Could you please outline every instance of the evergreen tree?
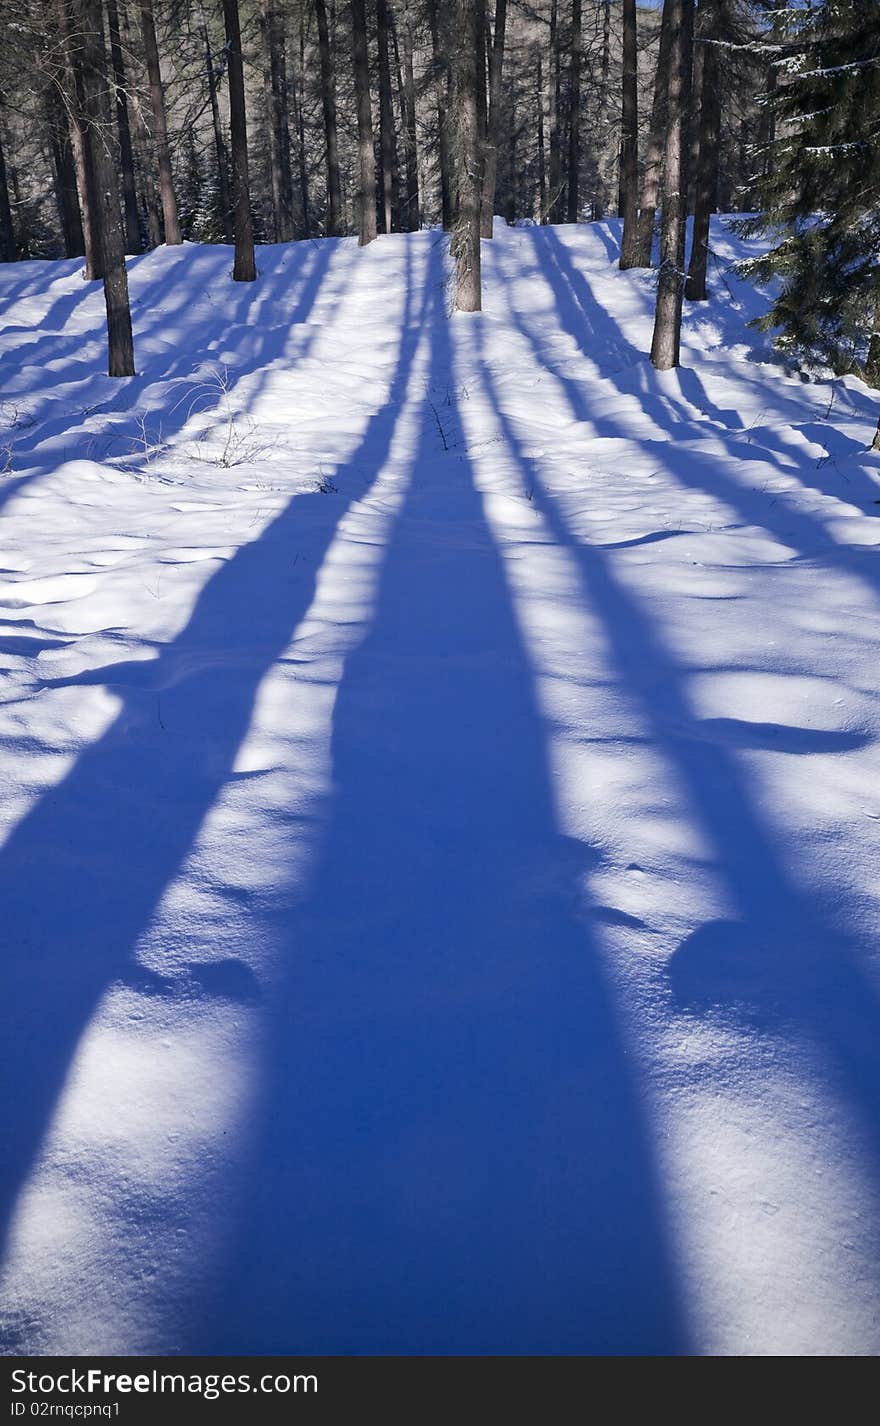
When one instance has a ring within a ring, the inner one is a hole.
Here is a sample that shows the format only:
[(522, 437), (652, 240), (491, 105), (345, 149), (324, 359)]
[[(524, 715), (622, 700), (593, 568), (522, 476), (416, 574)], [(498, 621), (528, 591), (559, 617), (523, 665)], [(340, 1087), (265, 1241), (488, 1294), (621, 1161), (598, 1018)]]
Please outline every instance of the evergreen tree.
[(743, 265), (745, 271), (762, 281), (778, 275), (783, 286), (767, 314), (756, 324), (766, 330), (777, 328), (776, 345), (832, 367), (837, 372), (857, 372), (880, 387), (880, 39), (876, 0), (812, 0), (773, 13), (780, 50), (775, 65), (778, 80), (770, 98), (775, 120), (775, 138), (764, 160), (761, 218), (741, 225), (749, 233), (769, 233), (774, 243), (768, 253)]

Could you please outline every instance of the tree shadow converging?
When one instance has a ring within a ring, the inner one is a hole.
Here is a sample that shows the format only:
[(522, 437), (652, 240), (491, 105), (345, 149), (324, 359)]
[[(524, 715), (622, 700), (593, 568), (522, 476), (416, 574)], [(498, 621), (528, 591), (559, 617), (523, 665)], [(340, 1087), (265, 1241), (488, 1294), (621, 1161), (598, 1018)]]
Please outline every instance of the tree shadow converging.
[[(26, 465), (28, 474), (8, 477), (0, 488), (0, 508), (22, 490), (72, 456), (92, 455), (96, 459), (129, 457), (136, 467), (138, 443), (144, 440), (136, 419), (142, 415), (148, 440), (169, 449), (195, 413), (208, 413), (218, 405), (218, 390), (211, 376), (224, 374), (222, 351), (231, 347), (234, 359), (228, 372), (230, 390), (244, 378), (253, 378), (247, 400), (252, 406), (272, 364), (284, 358), (286, 370), (305, 359), (320, 328), (309, 320), (319, 296), (325, 294), (328, 279), (335, 283), (337, 307), (351, 277), (355, 252), (342, 242), (329, 240), (316, 244), (291, 245), (291, 251), (262, 277), (256, 294), (247, 283), (234, 296), (223, 326), (215, 312), (197, 321), (186, 321), (185, 340), (177, 342), (171, 355), (168, 350), (140, 357), (138, 375), (113, 384), (110, 393), (89, 406), (73, 408), (65, 401), (63, 410), (52, 416), (53, 396), (47, 395), (40, 406), (28, 410), (28, 425), (13, 443), (14, 465)], [(163, 288), (163, 304), (157, 312), (135, 317), (135, 342), (176, 331), (192, 297), (181, 276), (175, 285), (181, 287), (177, 306), (167, 306), (168, 288)], [(67, 367), (55, 368), (47, 387), (75, 379), (79, 359), (75, 356)], [(87, 416), (106, 420), (106, 434), (91, 434), (80, 429)], [(63, 342), (55, 336), (44, 339), (54, 361), (64, 355)], [(87, 378), (95, 378), (94, 362), (85, 363)], [(108, 383), (102, 374), (95, 389), (104, 392)], [(292, 310), (286, 308), (291, 292), (298, 294)], [(82, 338), (70, 338), (74, 354)], [(169, 394), (169, 384), (179, 382), (179, 389)]]
[[(875, 592), (880, 588), (880, 576), (870, 547), (848, 547), (836, 541), (821, 521), (763, 489), (748, 486), (726, 473), (724, 460), (696, 448), (692, 438), (702, 434), (699, 423), (690, 421), (680, 405), (664, 397), (661, 404), (634, 389), (633, 393), (664, 434), (660, 437), (639, 437), (641, 448), (684, 487), (717, 497), (747, 523), (759, 526), (804, 559), (820, 558), (831, 567), (853, 574)], [(632, 434), (625, 421), (610, 414), (607, 402), (597, 410), (589, 397), (587, 384), (574, 378), (559, 359), (551, 353), (507, 293), (507, 306), (513, 326), (529, 347), (540, 365), (556, 379), (575, 420), (591, 424), (599, 438), (630, 441)], [(805, 487), (818, 483), (815, 463), (801, 464), (795, 469), (769, 450), (732, 436), (724, 437), (730, 460), (774, 466), (784, 476), (796, 474)], [(681, 377), (686, 368), (678, 368), (678, 381), (684, 399), (708, 412), (712, 409), (697, 372)], [(557, 299), (558, 320), (569, 329), (574, 321), (570, 300), (549, 275), (544, 274)], [(644, 367), (648, 356), (639, 352), (639, 359)], [(644, 381), (650, 384), (654, 377), (645, 372)], [(580, 334), (581, 349), (588, 354)], [(603, 307), (606, 321), (612, 320)], [(582, 273), (583, 285), (590, 286)]]
[(659, 751), (686, 793), (688, 811), (712, 850), (712, 864), (736, 916), (698, 926), (669, 963), (669, 987), (680, 1009), (696, 1014), (711, 1012), (806, 1052), (809, 1062), (821, 1066), (825, 1081), (851, 1111), (855, 1153), (876, 1189), (880, 1184), (880, 1004), (863, 967), (867, 948), (852, 929), (843, 929), (819, 897), (795, 882), (786, 868), (795, 853), (766, 822), (750, 794), (742, 766), (732, 750), (738, 747), (778, 747), (781, 753), (845, 751), (865, 740), (831, 732), (699, 717), (688, 696), (686, 672), (665, 645), (662, 632), (645, 607), (615, 575), (613, 557), (599, 545), (585, 545), (570, 532), (538, 463), (528, 456), (500, 400), (487, 362), (480, 360), (483, 382), (522, 478), (556, 543), (568, 549), (579, 570), (585, 602), (602, 620), (617, 682), (641, 713), (651, 745)]
[(596, 854), (558, 831), (531, 668), (466, 453), (449, 327), (438, 297), (429, 318), (430, 362), (412, 478), (385, 554), (376, 614), (364, 643), (348, 661), (338, 695), (332, 736), (336, 792), (326, 845), (310, 893), (288, 936), (288, 984), (276, 1003), (260, 1148), (240, 1189), (244, 1221), (212, 1313), (190, 1349), (212, 1352), (429, 1353), (667, 1353), (685, 1348), (651, 1146), (651, 1130), (593, 940), (585, 880)]
[[(0, 894), (4, 908), (0, 992), (5, 1019), (0, 1056), (0, 1111), (4, 1149), (0, 1219), (5, 1230), (18, 1193), (34, 1163), (80, 1036), (106, 990), (131, 970), (133, 953), (167, 887), (172, 883), (229, 775), (248, 726), (260, 681), (282, 654), (313, 600), (318, 567), (348, 506), (363, 488), (342, 489), (331, 503), (324, 494), (296, 495), (255, 541), (240, 548), (201, 591), (186, 628), (149, 663), (104, 669), (102, 679), (122, 703), (108, 731), (83, 753), (63, 781), (46, 793), (15, 829), (0, 854)], [(409, 378), (418, 333), (413, 323), (412, 275), (410, 269), (399, 350), (387, 401), (368, 422), (359, 450), (359, 472), (379, 471), (386, 457)], [(294, 560), (300, 523), (309, 524), (311, 562)]]

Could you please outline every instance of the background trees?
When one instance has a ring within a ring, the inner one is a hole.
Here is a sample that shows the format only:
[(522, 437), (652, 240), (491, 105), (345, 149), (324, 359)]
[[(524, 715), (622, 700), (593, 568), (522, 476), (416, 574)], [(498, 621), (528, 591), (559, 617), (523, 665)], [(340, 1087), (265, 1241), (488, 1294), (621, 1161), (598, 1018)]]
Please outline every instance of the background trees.
[[(118, 223), (124, 250), (132, 254), (161, 242), (236, 242), (235, 277), (254, 279), (253, 242), (354, 234), (367, 244), (380, 232), (442, 222), (472, 277), (480, 264), (473, 223), (489, 238), (495, 213), (511, 221), (589, 221), (616, 211), (624, 218), (621, 267), (659, 265), (655, 363), (675, 364), (682, 299), (702, 301), (711, 295), (709, 220), (713, 211), (761, 212), (752, 224), (772, 237), (771, 252), (752, 269), (784, 284), (768, 318), (785, 346), (880, 382), (878, 189), (880, 97), (876, 0), (773, 0), (698, 0), (679, 0), (424, 0), (0, 0), (0, 260), (83, 255), (86, 278), (106, 277)], [(102, 80), (90, 89), (80, 41), (88, 13)], [(111, 275), (119, 343), (120, 274)], [(686, 216), (694, 216), (690, 252), (685, 245)]]
[[(445, 34), (454, 0), (238, 0), (249, 166), (250, 209), (256, 241), (360, 232), (362, 201), (367, 234), (387, 226), (410, 229), (422, 222), (451, 224), (453, 179), (450, 149), (450, 56)], [(633, 189), (633, 159), (643, 208), (651, 209), (649, 131), (662, 130), (663, 114), (651, 115), (661, 10), (634, 0), (478, 0), (482, 36), (477, 66), (477, 99), (484, 171), (483, 232), (490, 236), (492, 212), (514, 219), (586, 221), (616, 211)], [(223, 0), (100, 0), (113, 95), (115, 145), (126, 248), (130, 252), (163, 242), (232, 240), (231, 80)], [(4, 252), (21, 256), (74, 256), (89, 244), (84, 146), (62, 39), (72, 0), (0, 0), (0, 148), (0, 228)], [(735, 87), (721, 79), (717, 187), (719, 204), (734, 209), (754, 200), (750, 146), (762, 141), (764, 73), (740, 60)], [(628, 115), (638, 98), (635, 124), (622, 114), (626, 72)], [(740, 9), (757, 15), (757, 5), (735, 0)], [(624, 29), (631, 43), (624, 66)]]

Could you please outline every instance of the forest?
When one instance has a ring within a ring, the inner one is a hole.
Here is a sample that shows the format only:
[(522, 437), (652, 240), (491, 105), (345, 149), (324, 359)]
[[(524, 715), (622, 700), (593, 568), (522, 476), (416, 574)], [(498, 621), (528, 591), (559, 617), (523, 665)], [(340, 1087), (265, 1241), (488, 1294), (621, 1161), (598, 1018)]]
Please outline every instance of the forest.
[[(624, 221), (621, 267), (651, 267), (654, 226), (661, 219), (657, 322), (651, 358), (661, 370), (676, 365), (681, 296), (705, 301), (710, 213), (759, 210), (781, 239), (760, 266), (787, 275), (788, 307), (771, 313), (795, 346), (870, 376), (880, 370), (880, 344), (869, 350), (877, 306), (876, 146), (871, 144), (878, 99), (870, 56), (877, 17), (872, 3), (775, 7), (763, 0), (709, 0), (648, 8), (630, 0), (552, 0), (495, 5), (383, 0), (353, 4), (260, 0), (259, 6), (169, 4), (157, 18), (152, 0), (126, 11), (126, 0), (30, 0), (5, 7), (0, 172), (0, 257), (85, 257), (84, 278), (105, 281), (111, 376), (135, 373), (123, 256), (185, 241), (235, 243), (234, 281), (256, 280), (254, 244), (357, 233), (362, 246), (381, 233), (414, 231), (438, 222), (452, 234), (461, 309), (480, 307), (479, 238), (490, 239), (496, 211), (510, 224), (594, 221), (613, 211)], [(840, 196), (822, 237), (796, 231), (822, 197), (867, 161), (875, 184)], [(821, 306), (836, 282), (847, 310), (829, 318)], [(685, 222), (690, 213), (695, 229), (684, 286)]]
[(0, 1228), (0, 1356), (329, 1357), (876, 1356), (880, 1345), (880, 8), (867, 0), (0, 0)]

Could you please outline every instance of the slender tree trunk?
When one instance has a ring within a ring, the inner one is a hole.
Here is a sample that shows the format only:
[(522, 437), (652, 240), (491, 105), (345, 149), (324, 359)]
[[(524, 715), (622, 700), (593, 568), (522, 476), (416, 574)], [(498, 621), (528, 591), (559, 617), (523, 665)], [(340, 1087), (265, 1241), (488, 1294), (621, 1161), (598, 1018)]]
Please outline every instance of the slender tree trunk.
[(670, 48), (672, 11), (664, 5), (661, 22), (660, 39), (649, 135), (647, 145), (637, 234), (634, 267), (651, 267), (654, 229), (662, 168), (666, 97)]
[(684, 296), (691, 301), (707, 301), (707, 267), (710, 221), (716, 199), (721, 116), (717, 45), (698, 45), (697, 50), (703, 50), (703, 79), (699, 118), (699, 152), (696, 179), (696, 192), (691, 254)]
[(229, 163), (227, 149), (223, 134), (217, 91), (216, 76), (207, 25), (203, 15), (201, 21), (201, 33), (205, 56), (205, 70), (212, 120), (212, 124), (218, 179), (218, 186), (223, 228), (225, 241), (230, 244), (234, 240), (231, 211), (231, 198), (229, 184)]
[(502, 80), (505, 39), (507, 0), (496, 0), (493, 37), (489, 73), (489, 105), (482, 202), (482, 237), (492, 238), (498, 161), (498, 148), (501, 125)]
[(309, 238), (311, 231), (311, 210), (308, 171), (306, 156), (306, 146), (303, 96), (303, 78), (305, 71), (305, 20), (301, 9), (300, 14), (298, 61), (294, 74), (293, 102), (297, 135), (298, 159), (298, 172), (302, 218), (302, 237)]
[(568, 178), (567, 185), (567, 222), (574, 223), (578, 222), (579, 210), (580, 139), (580, 101), (582, 54), (582, 0), (572, 0), (572, 27), (570, 65)]
[(121, 167), (125, 250), (129, 253), (138, 253), (141, 247), (140, 230), (135, 183), (134, 161), (127, 98), (126, 78), (120, 34), (120, 20), (117, 0), (107, 0), (107, 16), (115, 94), (115, 106)]
[(667, 108), (661, 232), (661, 255), (651, 359), (657, 370), (668, 370), (679, 364), (682, 305), (683, 300), (686, 217), (686, 142), (692, 71), (693, 29), (693, 0), (665, 0), (664, 9), (669, 5), (671, 26), (667, 94)]
[[(601, 57), (601, 75), (598, 104), (598, 116), (600, 123), (604, 119), (609, 87), (611, 32), (611, 21), (610, 0), (603, 0), (603, 33)], [(602, 162), (597, 162), (596, 182), (592, 205), (592, 219), (596, 221), (604, 217), (606, 212), (608, 195), (606, 182)]]
[(553, 223), (559, 221), (561, 194), (561, 97), (560, 46), (558, 28), (558, 0), (551, 0), (549, 39), (551, 68), (550, 81), (549, 187), (549, 203), (548, 222)]
[[(399, 77), (402, 127), (406, 170), (406, 221), (405, 226), (408, 231), (418, 231), (421, 225), (416, 116), (416, 96), (413, 57), (413, 41), (408, 0), (404, 0), (404, 8), (402, 28), (403, 72)], [(391, 15), (392, 30), (395, 40), (395, 50), (397, 54), (397, 31), (392, 10)]]
[[(695, 44), (694, 48), (689, 127), (687, 137), (686, 191), (687, 199), (687, 213), (692, 214), (695, 210), (701, 136), (702, 101), (705, 48), (704, 44)], [(705, 0), (701, 1), (698, 19), (706, 10)]]
[(482, 182), (477, 88), (481, 82), (482, 0), (450, 0), (454, 50), (452, 111), (455, 117), (455, 152), (457, 209), (451, 247), (456, 263), (455, 308), (467, 312), (479, 311), (481, 306), (480, 221)]
[(351, 0), (353, 39), (353, 64), (358, 130), (359, 174), (359, 244), (364, 247), (377, 237), (376, 179), (366, 22), (365, 0)]
[(52, 62), (49, 83), (45, 92), (45, 107), (52, 156), (53, 172), (59, 217), (66, 258), (82, 256), (85, 250), (68, 122), (65, 106), (59, 64)]
[(144, 55), (150, 89), (154, 127), (154, 135), (166, 244), (175, 245), (181, 243), (181, 238), (171, 165), (165, 108), (152, 0), (140, 0)]
[(386, 233), (392, 232), (398, 225), (399, 191), (399, 176), (397, 160), (389, 56), (389, 34), (387, 0), (376, 0), (378, 55), (381, 170), (381, 209)]
[(285, 38), (282, 17), (275, 0), (261, 0), (260, 12), (262, 45), (264, 62), (264, 89), (268, 122), (271, 186), (273, 199), (273, 217), (276, 242), (287, 242), (293, 238), (292, 189)]
[(15, 261), (17, 257), (17, 248), (8, 189), (6, 166), (2, 141), (0, 136), (0, 261), (8, 262)]
[(73, 45), (72, 0), (52, 0), (52, 20), (62, 43), (58, 51), (62, 57), (58, 73), (64, 104), (69, 120), (72, 157), (81, 218), (85, 259), (83, 277), (87, 281), (97, 280), (102, 276), (101, 257), (96, 231), (96, 221), (93, 215), (95, 204), (90, 134), (84, 119), (83, 100), (80, 66), (76, 63), (78, 46)]
[(330, 41), (327, 12), (325, 0), (315, 0), (318, 29), (321, 76), (322, 109), (325, 141), (327, 176), (327, 206), (326, 233), (330, 236), (338, 235), (341, 230), (341, 189), (338, 152), (335, 63)]
[(233, 281), (254, 281), (256, 276), (253, 231), (250, 202), (247, 128), (238, 0), (223, 0), (223, 6), (228, 66), (228, 79), (232, 165), (232, 190), (235, 248)]
[(108, 370), (111, 377), (134, 376), (134, 353), (120, 204), (109, 75), (104, 40), (104, 19), (101, 0), (76, 0), (73, 12), (76, 21), (77, 61), (83, 96), (83, 116), (91, 137), (90, 151), (93, 170), (92, 189), (95, 201), (92, 211), (96, 242), (100, 249), (108, 332)]
[(431, 35), (435, 94), (437, 111), (442, 223), (444, 230), (449, 231), (453, 224), (453, 189), (449, 126), (449, 103), (450, 91), (448, 65), (448, 57), (441, 42), (439, 9), (440, 0), (428, 0)]
[(637, 23), (636, 0), (623, 0), (623, 81), (622, 104), (622, 147), (621, 158), (623, 231), (619, 267), (625, 269), (637, 266), (638, 185), (638, 122)]
[(543, 225), (547, 220), (547, 180), (546, 176), (544, 100), (541, 50), (537, 47), (535, 56), (536, 62), (537, 139), (538, 187), (538, 199), (539, 205), (538, 222)]

